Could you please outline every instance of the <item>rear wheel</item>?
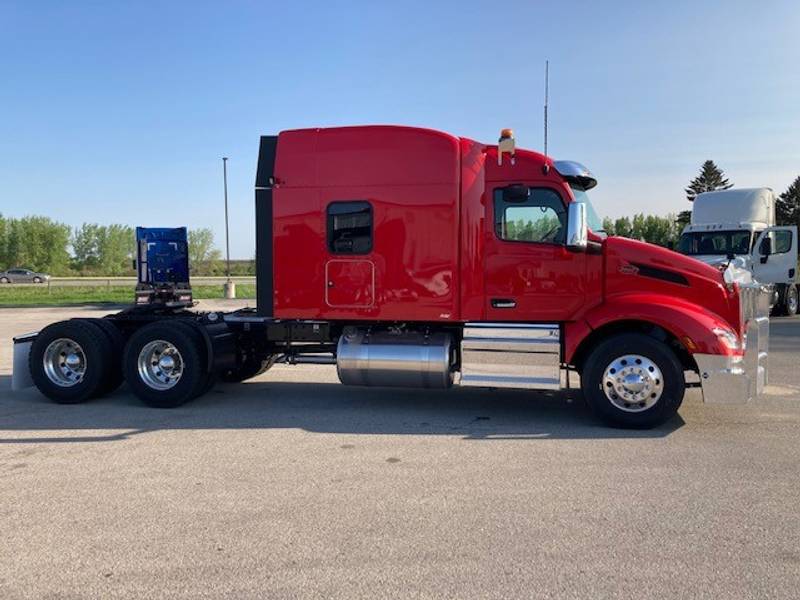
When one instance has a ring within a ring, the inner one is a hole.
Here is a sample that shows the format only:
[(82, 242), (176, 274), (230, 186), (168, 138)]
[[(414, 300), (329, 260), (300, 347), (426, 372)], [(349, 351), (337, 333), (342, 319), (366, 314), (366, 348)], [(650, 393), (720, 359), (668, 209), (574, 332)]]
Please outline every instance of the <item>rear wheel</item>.
[(169, 408), (180, 406), (205, 391), (209, 381), (206, 356), (202, 344), (202, 338), (192, 325), (178, 321), (153, 322), (133, 334), (126, 345), (123, 361), (125, 379), (132, 390), (148, 407)]
[(102, 393), (110, 365), (111, 343), (99, 328), (85, 321), (79, 320), (70, 320), (52, 324), (44, 328), (37, 336), (32, 345), (29, 357), (29, 367), (32, 379), (37, 387), (45, 396), (58, 403), (69, 404), (79, 403)]
[(101, 394), (106, 394), (112, 392), (118, 388), (124, 380), (124, 376), (122, 366), (122, 359), (125, 343), (125, 338), (115, 324), (108, 319), (100, 318), (98, 319), (92, 319), (87, 321), (99, 328), (109, 340), (111, 347), (111, 351), (109, 357), (109, 365), (104, 383), (102, 387)]
[(596, 347), (587, 358), (581, 377), (584, 396), (591, 409), (606, 423), (618, 427), (645, 429), (656, 426), (666, 421), (676, 413), (684, 397), (685, 385), (683, 369), (675, 354), (666, 344), (642, 334), (631, 333), (613, 336)]
[(789, 284), (785, 293), (784, 306), (784, 311), (787, 316), (795, 316), (798, 312), (798, 287), (793, 284)]

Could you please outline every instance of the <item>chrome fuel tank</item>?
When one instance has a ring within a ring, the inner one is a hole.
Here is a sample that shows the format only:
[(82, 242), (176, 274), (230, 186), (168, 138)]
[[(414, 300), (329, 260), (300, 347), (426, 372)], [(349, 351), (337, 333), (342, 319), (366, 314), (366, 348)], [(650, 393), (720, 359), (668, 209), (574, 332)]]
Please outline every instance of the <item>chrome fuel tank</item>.
[(430, 334), (419, 332), (368, 332), (364, 330), (349, 329), (340, 337), (337, 348), (337, 371), (341, 382), (348, 385), (429, 388), (446, 388), (451, 386), (453, 378), (452, 367), (453, 344), (451, 334), (438, 332)]

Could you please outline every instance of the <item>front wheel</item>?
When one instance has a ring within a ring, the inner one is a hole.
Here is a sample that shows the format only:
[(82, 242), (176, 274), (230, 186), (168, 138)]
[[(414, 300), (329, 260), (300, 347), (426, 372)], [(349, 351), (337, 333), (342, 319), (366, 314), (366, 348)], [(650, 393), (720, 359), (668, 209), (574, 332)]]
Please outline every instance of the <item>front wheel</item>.
[(36, 284), (40, 284), (42, 283), (42, 279), (39, 277), (34, 277), (33, 279), (33, 283)]
[(0, 277), (0, 284), (6, 284), (10, 283), (10, 280), (6, 277)]
[(784, 305), (784, 311), (787, 316), (795, 316), (798, 312), (798, 287), (793, 284), (789, 284), (785, 294)]
[(654, 427), (668, 420), (676, 413), (682, 402), (685, 390), (685, 381), (682, 367), (675, 354), (666, 344), (642, 334), (629, 333), (613, 336), (596, 347), (587, 358), (581, 376), (583, 394), (590, 408), (608, 425), (626, 428), (645, 429)]

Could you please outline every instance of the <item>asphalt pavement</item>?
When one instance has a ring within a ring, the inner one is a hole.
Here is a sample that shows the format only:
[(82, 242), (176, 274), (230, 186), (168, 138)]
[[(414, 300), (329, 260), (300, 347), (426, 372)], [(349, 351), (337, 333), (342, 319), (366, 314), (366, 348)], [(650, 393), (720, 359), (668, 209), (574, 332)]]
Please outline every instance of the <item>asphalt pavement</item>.
[(638, 432), (604, 428), (590, 416), (577, 393), (463, 390), (433, 391), (346, 388), (338, 384), (334, 367), (281, 365), (246, 384), (220, 386), (191, 404), (169, 411), (144, 408), (124, 387), (111, 396), (78, 406), (52, 405), (34, 390), (10, 393), (11, 336), (69, 316), (102, 314), (92, 309), (2, 309), (0, 321), (0, 598), (779, 598), (797, 598), (800, 585), (800, 318), (772, 320), (769, 393), (745, 406), (703, 405), (698, 390), (689, 390), (679, 417), (657, 430)]

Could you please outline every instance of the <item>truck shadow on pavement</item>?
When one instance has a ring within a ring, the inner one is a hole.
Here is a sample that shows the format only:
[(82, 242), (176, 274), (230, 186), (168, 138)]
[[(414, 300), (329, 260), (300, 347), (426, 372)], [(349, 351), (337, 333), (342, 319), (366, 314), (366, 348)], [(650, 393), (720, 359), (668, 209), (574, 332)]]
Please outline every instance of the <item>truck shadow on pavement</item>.
[(241, 384), (219, 385), (206, 395), (182, 407), (166, 410), (145, 407), (124, 387), (110, 396), (79, 405), (55, 405), (33, 389), (10, 394), (10, 376), (0, 376), (0, 444), (118, 441), (153, 431), (196, 429), (299, 429), (315, 433), (389, 435), (457, 435), (466, 440), (521, 440), (651, 438), (665, 437), (683, 425), (684, 421), (678, 416), (658, 428), (642, 431), (609, 428), (597, 421), (586, 407), (579, 392), (529, 392), (514, 390), (420, 390), (377, 388), (350, 388), (334, 383), (305, 383), (258, 381)]

